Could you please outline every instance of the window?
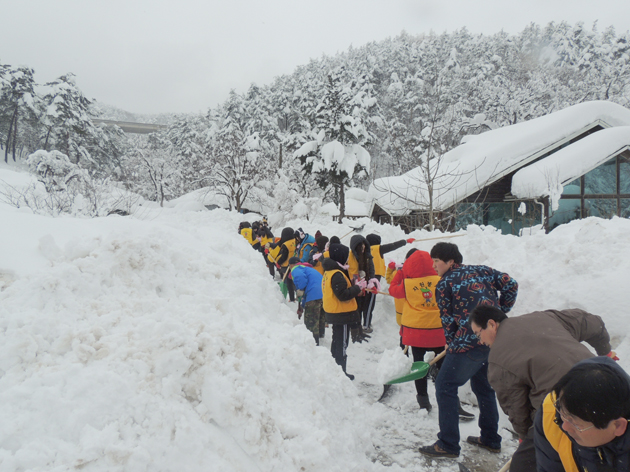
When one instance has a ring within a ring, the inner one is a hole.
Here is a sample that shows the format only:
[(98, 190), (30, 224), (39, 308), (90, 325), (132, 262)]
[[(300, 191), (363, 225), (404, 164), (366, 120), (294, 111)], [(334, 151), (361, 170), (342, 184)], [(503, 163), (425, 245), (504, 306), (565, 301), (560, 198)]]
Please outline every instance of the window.
[(580, 195), (581, 193), (581, 185), (580, 178), (577, 179), (563, 186), (563, 190), (562, 195)]
[(558, 209), (550, 216), (548, 224), (549, 230), (553, 229), (559, 225), (570, 222), (570, 221), (581, 218), (581, 199), (560, 199)]
[(620, 163), (619, 170), (620, 189), (619, 194), (630, 194), (630, 159), (619, 156)]
[(624, 198), (620, 199), (620, 216), (624, 218), (630, 218), (630, 198)]
[(613, 199), (584, 199), (584, 217), (593, 216), (604, 218), (610, 218), (613, 216), (617, 215), (617, 198)]
[(584, 194), (617, 194), (617, 165), (616, 158), (614, 158), (603, 164), (584, 175)]

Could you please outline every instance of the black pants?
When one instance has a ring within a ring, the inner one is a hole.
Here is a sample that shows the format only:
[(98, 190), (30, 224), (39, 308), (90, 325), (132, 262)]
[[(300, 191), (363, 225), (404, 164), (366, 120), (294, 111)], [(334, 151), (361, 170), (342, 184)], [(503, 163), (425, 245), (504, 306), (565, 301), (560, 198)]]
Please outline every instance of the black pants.
[(341, 366), (345, 374), (346, 368), (347, 356), (346, 351), (349, 344), (350, 332), (350, 326), (346, 324), (332, 324), (332, 330), (331, 353), (337, 364)]
[(534, 433), (534, 429), (533, 427), (529, 429), (528, 434), (519, 445), (512, 457), (512, 461), (509, 470), (511, 472), (528, 472), (536, 470), (536, 463), (535, 446), (533, 438)]
[(284, 279), (284, 281), (288, 290), (289, 299), (291, 302), (295, 301), (295, 286), (293, 281), (287, 273), (286, 278), (285, 275), (288, 269), (289, 270), (288, 266), (286, 267), (282, 267), (279, 269), (279, 273)]
[[(444, 346), (433, 348), (425, 348), (415, 347), (411, 346), (414, 362), (423, 361), (424, 357), (427, 352), (434, 352), (436, 356), (440, 353), (445, 350)], [(425, 396), (428, 394), (427, 387), (428, 382), (427, 380), (427, 376), (420, 379), (417, 379), (414, 381), (417, 394)], [(437, 367), (440, 368), (442, 363), (444, 359), (442, 359), (437, 362)]]
[[(366, 291), (364, 298), (364, 303), (361, 310), (363, 323), (363, 328), (367, 328), (371, 326), (372, 322), (372, 317), (376, 298), (376, 294)], [(380, 283), (381, 276), (376, 275), (375, 277)]]

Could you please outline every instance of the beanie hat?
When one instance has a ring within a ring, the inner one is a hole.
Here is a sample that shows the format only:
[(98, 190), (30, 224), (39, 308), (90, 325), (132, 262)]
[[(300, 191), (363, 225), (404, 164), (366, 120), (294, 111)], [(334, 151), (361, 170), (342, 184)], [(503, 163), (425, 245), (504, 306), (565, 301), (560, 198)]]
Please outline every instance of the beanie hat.
[(368, 234), (366, 237), (366, 239), (370, 245), (371, 246), (380, 245), (381, 243), (381, 237), (375, 234)]
[(322, 233), (318, 230), (317, 230), (314, 237), (317, 239), (317, 238), (322, 237)]
[(329, 240), (328, 237), (324, 236), (320, 236), (316, 238), (316, 245), (320, 252), (323, 252), (325, 248), (326, 244)]
[(329, 254), (331, 259), (342, 265), (346, 264), (349, 254), (349, 248), (341, 244), (331, 244), (329, 248)]
[(288, 262), (289, 265), (293, 264), (297, 264), (301, 262), (299, 258), (294, 256), (295, 257), (291, 257)]
[(340, 244), (340, 238), (336, 236), (332, 236), (329, 241), (331, 245), (334, 244)]
[(300, 241), (304, 240), (305, 236), (306, 236), (302, 228), (298, 228), (295, 232), (294, 234), (294, 238), (299, 240)]

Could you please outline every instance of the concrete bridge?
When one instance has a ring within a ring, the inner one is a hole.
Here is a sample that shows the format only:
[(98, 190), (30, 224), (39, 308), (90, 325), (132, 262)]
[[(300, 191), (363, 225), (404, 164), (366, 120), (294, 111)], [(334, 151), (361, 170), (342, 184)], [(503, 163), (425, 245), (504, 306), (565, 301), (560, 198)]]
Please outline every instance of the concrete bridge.
[(159, 131), (167, 128), (167, 125), (153, 124), (143, 123), (129, 122), (110, 120), (92, 118), (92, 122), (96, 124), (115, 125), (121, 128), (125, 133), (138, 134), (147, 134)]

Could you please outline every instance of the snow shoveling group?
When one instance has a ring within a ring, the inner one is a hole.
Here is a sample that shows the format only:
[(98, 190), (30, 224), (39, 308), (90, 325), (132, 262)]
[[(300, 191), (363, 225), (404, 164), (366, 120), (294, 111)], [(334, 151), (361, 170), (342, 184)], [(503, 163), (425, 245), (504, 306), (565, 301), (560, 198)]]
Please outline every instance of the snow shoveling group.
[[(318, 347), (295, 313), (295, 305), (285, 301), (259, 255), (234, 231), (243, 215), (220, 210), (197, 212), (162, 209), (144, 213), (144, 219), (117, 216), (97, 219), (47, 218), (0, 205), (4, 227), (0, 237), (0, 470), (12, 471), (45, 470), (125, 471), (224, 470), (297, 471), (458, 470), (456, 461), (431, 461), (419, 455), (417, 447), (434, 442), (438, 412), (419, 411), (412, 385), (401, 384), (385, 404), (376, 402), (382, 386), (377, 366), (385, 351), (395, 349), (399, 341), (392, 299), (377, 296), (372, 339), (367, 343), (350, 345), (349, 368), (357, 377), (352, 383), (331, 358), (329, 333)], [(489, 264), (511, 274), (521, 285), (513, 316), (540, 309), (578, 307), (604, 317), (622, 366), (629, 370), (625, 290), (630, 258), (630, 220), (590, 218), (559, 227), (548, 235), (504, 236), (492, 228), (470, 227), (458, 243), (467, 263)], [(498, 470), (517, 446), (506, 417), (501, 418), (504, 452), (497, 458), (464, 444), (460, 459), (474, 470)], [(378, 232), (385, 242), (406, 237), (400, 228), (365, 221), (365, 232)], [(333, 223), (294, 223), (312, 233), (343, 234), (351, 228)], [(479, 433), (475, 423), (462, 424), (462, 436)], [(405, 248), (391, 254), (391, 260), (403, 261)], [(470, 403), (474, 398), (465, 387), (459, 394)], [(440, 236), (418, 231), (412, 237)]]

